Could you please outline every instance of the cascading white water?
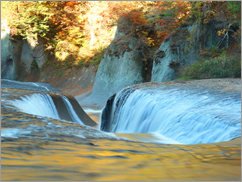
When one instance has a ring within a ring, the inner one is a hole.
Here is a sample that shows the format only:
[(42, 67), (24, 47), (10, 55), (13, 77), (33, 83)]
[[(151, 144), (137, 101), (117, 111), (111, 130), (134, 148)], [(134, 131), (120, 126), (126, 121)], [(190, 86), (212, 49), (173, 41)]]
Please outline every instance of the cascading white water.
[(70, 102), (65, 96), (61, 95), (62, 100), (63, 100), (70, 115), (73, 121), (74, 121), (80, 124), (80, 125), (84, 125), (84, 124), (78, 116), (75, 111), (71, 103)]
[[(163, 90), (159, 92), (146, 89), (140, 89), (134, 91), (128, 95), (123, 90), (117, 93), (113, 102), (112, 109), (110, 116), (111, 132), (122, 133), (152, 133), (157, 136), (158, 135), (164, 136), (171, 139), (184, 144), (209, 143), (214, 143), (224, 141), (228, 141), (234, 138), (241, 136), (241, 103), (240, 99), (234, 99), (219, 95), (213, 95), (204, 92), (196, 93), (192, 93), (189, 91), (175, 89)], [(121, 101), (120, 98), (124, 100), (126, 101)]]
[[(29, 96), (21, 97), (18, 99), (11, 102), (11, 104), (18, 108), (21, 111), (30, 114), (48, 117), (58, 119), (60, 119), (58, 113), (58, 112), (54, 103), (53, 100), (50, 95), (41, 93), (37, 93), (39, 94), (34, 94)], [(65, 96), (61, 95), (60, 95), (69, 113), (69, 114), (73, 121), (78, 123), (82, 125), (84, 125), (84, 124), (80, 119), (76, 113), (74, 109), (69, 100)]]
[(50, 95), (46, 94), (38, 93), (28, 96), (20, 97), (20, 99), (15, 100), (11, 102), (11, 104), (18, 108), (21, 111), (30, 114), (48, 117), (58, 119), (60, 119), (55, 105)]

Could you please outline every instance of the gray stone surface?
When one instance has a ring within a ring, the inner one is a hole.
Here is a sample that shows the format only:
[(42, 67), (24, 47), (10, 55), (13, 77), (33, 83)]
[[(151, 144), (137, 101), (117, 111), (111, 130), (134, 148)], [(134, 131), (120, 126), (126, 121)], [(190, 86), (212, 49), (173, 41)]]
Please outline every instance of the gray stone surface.
[(144, 58), (141, 50), (139, 48), (143, 46), (137, 43), (139, 38), (134, 37), (130, 36), (127, 36), (125, 31), (120, 31), (118, 26), (114, 39), (110, 45), (107, 49), (105, 54), (98, 68), (92, 92), (91, 91), (90, 96), (84, 98), (79, 96), (78, 100), (81, 105), (84, 106), (83, 104), (86, 103), (90, 105), (90, 102), (102, 106), (112, 94), (113, 94), (124, 87), (144, 82), (143, 67), (143, 63), (142, 58)]
[(21, 55), (21, 59), (20, 59), (23, 66), (24, 66), (24, 70), (26, 74), (29, 74), (31, 70), (31, 65), (34, 60), (33, 56), (30, 51), (29, 48), (29, 46), (26, 40), (23, 40), (22, 47)]
[(130, 51), (132, 52), (125, 52), (123, 56), (119, 58), (118, 57), (106, 55), (99, 66), (98, 70), (94, 84), (92, 95), (105, 99), (105, 100), (114, 93), (123, 88), (127, 86), (135, 84), (140, 83), (143, 81), (142, 72), (142, 63), (141, 59), (142, 59), (141, 55), (134, 51)]
[(1, 77), (13, 80), (16, 79), (18, 70), (16, 61), (14, 61), (14, 59), (19, 50), (17, 49), (14, 50), (17, 51), (15, 54), (12, 54), (13, 46), (13, 44), (11, 40), (10, 39), (10, 29), (7, 24), (7, 21), (5, 20), (1, 20), (3, 21), (1, 29)]
[[(153, 67), (152, 72), (151, 81), (156, 82), (164, 82), (172, 80), (177, 77), (177, 72), (178, 68), (186, 65), (190, 65), (198, 60), (200, 56), (200, 51), (203, 49), (210, 49), (214, 45), (218, 43), (222, 38), (218, 36), (217, 31), (224, 28), (224, 24), (220, 22), (214, 22), (210, 24), (195, 23), (188, 25), (186, 25), (171, 33), (162, 44), (157, 52), (154, 56)], [(220, 46), (225, 46), (225, 41), (224, 43)]]
[(31, 69), (31, 65), (35, 59), (36, 63), (37, 62), (39, 69), (43, 69), (42, 68), (44, 64), (47, 60), (47, 54), (44, 50), (44, 41), (42, 38), (38, 38), (38, 40), (34, 40), (34, 39), (28, 37), (27, 40), (17, 40), (11, 37), (10, 34), (10, 29), (7, 24), (7, 22), (3, 20), (5, 22), (2, 24), (1, 37), (1, 78), (9, 79), (14, 80), (23, 80), (25, 76), (26, 76), (30, 73)]
[(27, 39), (27, 43), (29, 50), (29, 51), (32, 56), (36, 61), (38, 65), (38, 66), (41, 70), (44, 64), (47, 60), (47, 53), (43, 50), (45, 50), (44, 44), (45, 42), (43, 38), (38, 37), (38, 40), (36, 40), (32, 38), (28, 37)]

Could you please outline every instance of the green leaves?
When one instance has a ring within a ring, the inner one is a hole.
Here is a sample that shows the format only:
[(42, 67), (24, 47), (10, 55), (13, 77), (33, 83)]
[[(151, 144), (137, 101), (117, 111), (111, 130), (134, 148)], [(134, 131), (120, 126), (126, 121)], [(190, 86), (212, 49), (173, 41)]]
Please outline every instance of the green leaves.
[(236, 55), (228, 55), (224, 50), (218, 57), (206, 59), (202, 59), (191, 65), (186, 67), (181, 70), (181, 77), (196, 79), (217, 78), (223, 78), (227, 77), (234, 78), (240, 78), (241, 72), (241, 61), (240, 56)]
[(11, 7), (11, 8), (15, 8), (17, 10), (16, 12), (18, 19), (14, 19), (14, 21), (9, 25), (18, 28), (17, 33), (25, 38), (26, 38), (26, 36), (34, 37), (39, 36), (43, 37), (47, 35), (47, 34), (50, 30), (49, 25), (49, 18), (54, 15), (54, 14), (55, 13), (50, 11), (52, 10), (45, 6), (46, 5), (42, 2), (32, 1), (18, 1), (16, 2), (12, 2)]
[(239, 1), (228, 1), (227, 7), (228, 5), (227, 10), (230, 11), (232, 13), (236, 13), (240, 12), (241, 4), (241, 2)]

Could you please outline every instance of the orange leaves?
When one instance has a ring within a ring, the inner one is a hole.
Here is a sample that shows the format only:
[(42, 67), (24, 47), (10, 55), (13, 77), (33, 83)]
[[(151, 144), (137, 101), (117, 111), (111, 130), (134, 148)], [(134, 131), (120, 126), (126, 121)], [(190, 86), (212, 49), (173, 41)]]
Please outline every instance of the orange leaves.
[(147, 23), (146, 22), (145, 18), (143, 17), (143, 13), (139, 11), (131, 11), (130, 13), (129, 11), (129, 16), (133, 17), (132, 18), (132, 22), (136, 25), (139, 25)]
[(75, 7), (73, 6), (78, 4), (78, 1), (67, 1), (66, 4), (66, 6)]
[(60, 25), (56, 27), (56, 30), (58, 30), (62, 28), (62, 25)]
[(57, 33), (58, 37), (62, 40), (66, 39), (66, 35), (65, 31), (60, 31), (58, 32)]

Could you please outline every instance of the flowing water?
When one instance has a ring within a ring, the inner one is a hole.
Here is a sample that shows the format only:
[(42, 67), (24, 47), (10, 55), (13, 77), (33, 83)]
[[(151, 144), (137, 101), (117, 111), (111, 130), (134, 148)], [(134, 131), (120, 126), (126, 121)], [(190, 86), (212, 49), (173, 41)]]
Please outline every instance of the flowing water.
[(176, 89), (163, 90), (159, 92), (153, 89), (139, 89), (130, 93), (130, 90), (122, 90), (117, 93), (114, 99), (111, 113), (110, 114), (110, 121), (112, 124), (110, 131), (116, 133), (151, 133), (155, 136), (160, 137), (163, 139), (170, 139), (173, 144), (175, 142), (185, 144), (210, 143), (228, 141), (241, 136), (241, 100), (232, 98), (215, 96), (205, 92), (193, 93), (190, 91), (183, 91)]
[(28, 96), (20, 97), (20, 99), (15, 100), (10, 103), (21, 111), (27, 113), (35, 115), (43, 116), (58, 119), (60, 119), (55, 105), (50, 95), (46, 94), (39, 93)]
[(70, 102), (65, 96), (61, 96), (61, 97), (65, 104), (72, 119), (74, 121), (80, 124), (80, 125), (84, 125), (84, 124), (81, 120), (77, 115), (73, 107)]
[[(2, 89), (1, 122), (1, 180), (47, 181), (83, 181), (124, 181), (128, 180), (145, 181), (191, 180), (195, 181), (202, 180), (226, 180), (230, 181), (241, 180), (241, 115), (241, 103), (238, 94), (235, 98), (232, 94), (213, 94), (201, 91), (189, 91), (181, 89), (164, 89), (159, 92), (149, 89), (140, 89), (133, 91), (122, 90), (116, 94), (109, 115), (111, 127), (109, 132), (99, 130), (106, 125), (104, 120), (100, 125), (101, 115), (106, 109), (96, 110), (87, 107), (83, 109), (94, 121), (98, 122), (98, 127), (94, 128), (84, 125), (73, 108), (67, 97), (60, 94), (70, 115), (74, 122), (60, 119), (52, 98), (46, 93), (38, 93), (30, 94), (26, 91), (19, 91), (8, 89)], [(12, 96), (16, 93), (22, 97)]]

